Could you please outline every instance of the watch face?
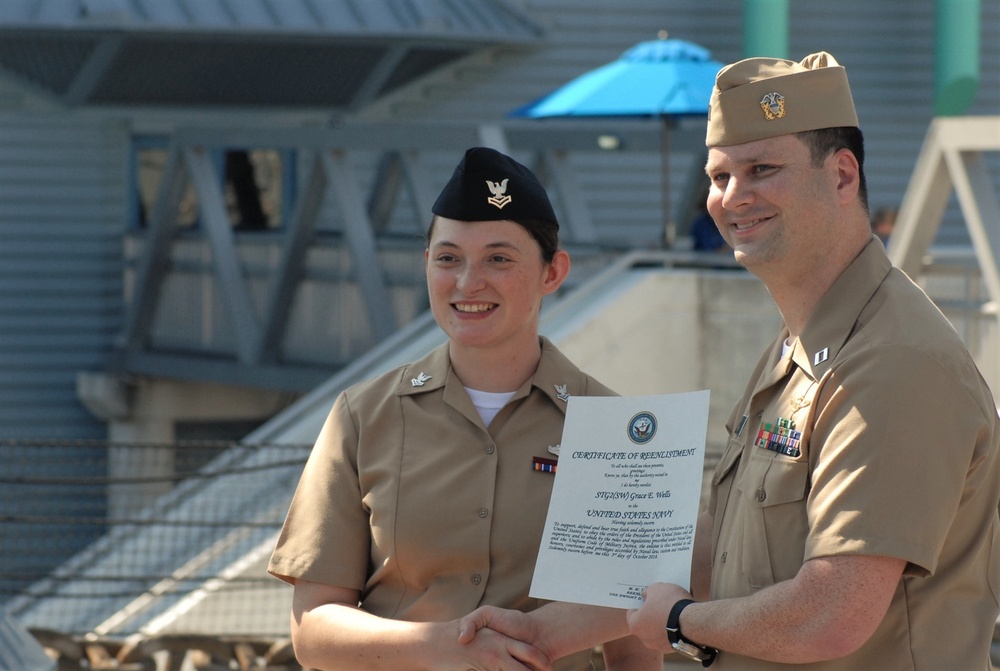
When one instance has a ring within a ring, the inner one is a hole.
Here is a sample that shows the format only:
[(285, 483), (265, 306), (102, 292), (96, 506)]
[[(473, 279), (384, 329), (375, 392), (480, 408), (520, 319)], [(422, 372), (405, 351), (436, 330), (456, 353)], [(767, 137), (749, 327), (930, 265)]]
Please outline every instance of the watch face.
[(682, 640), (679, 640), (671, 643), (671, 645), (676, 652), (691, 659), (698, 661), (703, 661), (709, 657), (708, 652), (699, 647)]

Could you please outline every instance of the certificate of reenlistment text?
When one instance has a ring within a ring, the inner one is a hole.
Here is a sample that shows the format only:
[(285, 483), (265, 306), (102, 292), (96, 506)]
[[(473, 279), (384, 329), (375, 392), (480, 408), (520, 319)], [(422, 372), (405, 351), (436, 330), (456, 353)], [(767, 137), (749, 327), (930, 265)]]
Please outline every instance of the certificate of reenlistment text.
[(626, 397), (573, 397), (569, 400), (548, 513), (530, 591), (535, 598), (621, 608), (635, 608), (642, 604), (641, 591), (652, 582), (671, 582), (689, 589), (695, 527), (701, 498), (709, 400), (708, 390), (676, 394)]

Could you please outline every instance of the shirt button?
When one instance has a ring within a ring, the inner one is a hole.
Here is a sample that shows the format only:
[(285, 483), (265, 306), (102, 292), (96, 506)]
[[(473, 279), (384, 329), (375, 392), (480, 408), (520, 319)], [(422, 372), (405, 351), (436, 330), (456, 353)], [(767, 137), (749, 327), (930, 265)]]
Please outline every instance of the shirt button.
[(756, 414), (756, 418), (758, 421), (762, 419), (763, 415), (763, 411), (758, 411)]
[(756, 494), (756, 498), (757, 502), (763, 502), (766, 498), (766, 494), (765, 489), (761, 488), (757, 490)]
[(480, 574), (476, 573), (471, 575), (471, 581), (474, 585), (478, 585), (481, 584), (482, 580), (482, 576)]
[(494, 444), (490, 443), (485, 446), (485, 450), (486, 454), (493, 454), (495, 451), (496, 447)]
[(478, 514), (480, 518), (484, 518), (488, 517), (489, 513), (489, 510), (485, 507), (479, 509)]

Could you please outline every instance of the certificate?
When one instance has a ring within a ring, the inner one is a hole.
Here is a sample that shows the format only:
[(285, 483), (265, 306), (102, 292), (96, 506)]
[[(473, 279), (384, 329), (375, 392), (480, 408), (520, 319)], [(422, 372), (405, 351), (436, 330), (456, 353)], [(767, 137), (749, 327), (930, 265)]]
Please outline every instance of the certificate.
[(709, 391), (628, 397), (573, 397), (569, 400), (550, 505), (530, 590), (530, 597), (619, 608), (634, 608), (642, 604), (641, 591), (652, 582), (670, 582), (689, 588), (694, 535), (701, 495), (708, 414)]

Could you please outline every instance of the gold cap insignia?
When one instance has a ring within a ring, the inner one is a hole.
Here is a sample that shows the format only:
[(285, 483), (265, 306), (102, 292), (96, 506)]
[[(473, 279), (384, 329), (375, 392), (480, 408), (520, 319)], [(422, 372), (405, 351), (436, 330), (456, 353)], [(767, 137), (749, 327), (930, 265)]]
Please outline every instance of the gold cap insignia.
[(771, 120), (784, 117), (785, 113), (785, 100), (783, 96), (776, 92), (771, 92), (764, 96), (759, 103), (767, 120)]

